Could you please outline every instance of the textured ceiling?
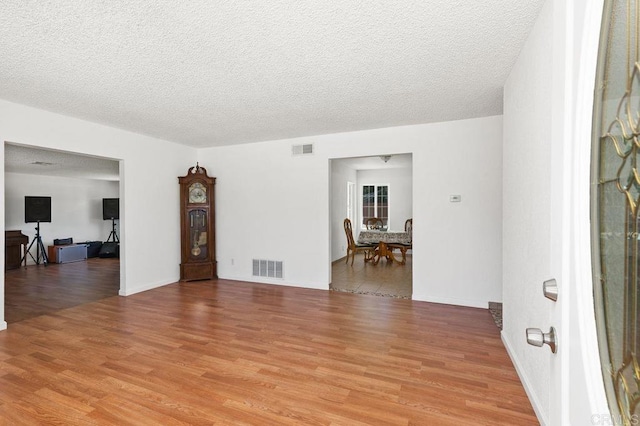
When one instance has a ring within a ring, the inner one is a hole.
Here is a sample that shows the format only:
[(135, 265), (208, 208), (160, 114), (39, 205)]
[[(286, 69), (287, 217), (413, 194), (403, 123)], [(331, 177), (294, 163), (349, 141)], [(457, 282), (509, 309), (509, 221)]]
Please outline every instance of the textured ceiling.
[(203, 147), (502, 114), (502, 87), (544, 0), (424, 0), (412, 1), (310, 0), (70, 1), (3, 0), (0, 18), (0, 98), (193, 146)]
[(6, 143), (4, 147), (5, 157), (5, 172), (9, 172), (47, 176), (54, 176), (115, 181), (119, 180), (119, 162), (115, 160), (105, 159), (58, 151), (39, 149)]

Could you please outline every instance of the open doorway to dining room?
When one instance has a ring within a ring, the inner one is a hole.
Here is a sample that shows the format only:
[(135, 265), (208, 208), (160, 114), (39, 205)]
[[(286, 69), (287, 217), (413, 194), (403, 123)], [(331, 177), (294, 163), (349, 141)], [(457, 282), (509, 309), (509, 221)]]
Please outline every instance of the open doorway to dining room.
[[(411, 299), (412, 295), (412, 269), (411, 232), (405, 230), (406, 221), (413, 218), (413, 187), (412, 154), (400, 154), (331, 159), (331, 192), (330, 197), (331, 213), (331, 290), (338, 291)], [(345, 218), (350, 220), (353, 237), (356, 242), (361, 237), (373, 246), (371, 251), (375, 259), (367, 260), (367, 252), (357, 251), (353, 260), (347, 257), (348, 240), (344, 226)], [(373, 235), (368, 235), (366, 220), (374, 217), (382, 222), (382, 229), (374, 230)], [(401, 244), (385, 244), (388, 239)], [(380, 252), (381, 245), (385, 249)]]

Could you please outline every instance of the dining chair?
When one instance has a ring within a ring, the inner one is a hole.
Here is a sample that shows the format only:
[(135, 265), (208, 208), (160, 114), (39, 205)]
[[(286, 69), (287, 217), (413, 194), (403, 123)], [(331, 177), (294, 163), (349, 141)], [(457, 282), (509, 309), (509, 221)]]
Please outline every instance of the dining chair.
[(409, 242), (409, 246), (413, 245), (412, 244), (412, 228), (413, 222), (412, 218), (405, 220), (405, 232), (407, 232), (408, 233), (410, 238)]
[(412, 248), (412, 231), (413, 223), (412, 218), (405, 220), (405, 232), (409, 234), (409, 241), (406, 243), (391, 243), (387, 245), (391, 250), (395, 249), (399, 249), (402, 255), (402, 259), (401, 264), (405, 265), (406, 261), (406, 252)]
[(379, 230), (383, 229), (384, 225), (382, 219), (378, 218), (367, 218), (365, 222), (367, 230)]
[(353, 236), (352, 225), (350, 219), (346, 218), (344, 221), (344, 228), (347, 240), (347, 251), (346, 262), (348, 263), (350, 255), (351, 257), (351, 265), (353, 265), (356, 253), (361, 251), (365, 253), (365, 263), (372, 259), (374, 255), (375, 245), (371, 244), (357, 244)]

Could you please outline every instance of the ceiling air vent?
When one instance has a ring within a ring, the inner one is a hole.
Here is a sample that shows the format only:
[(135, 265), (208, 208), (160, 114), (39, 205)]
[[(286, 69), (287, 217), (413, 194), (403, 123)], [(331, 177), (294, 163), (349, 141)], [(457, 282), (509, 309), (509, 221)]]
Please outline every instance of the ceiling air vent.
[(304, 144), (302, 145), (293, 145), (292, 148), (292, 155), (296, 156), (299, 155), (308, 155), (313, 154), (313, 144)]

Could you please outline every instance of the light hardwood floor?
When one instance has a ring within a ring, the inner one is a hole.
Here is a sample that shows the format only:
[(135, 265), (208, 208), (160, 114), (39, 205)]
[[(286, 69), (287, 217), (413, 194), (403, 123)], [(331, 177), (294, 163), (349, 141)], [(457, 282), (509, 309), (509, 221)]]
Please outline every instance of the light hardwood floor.
[(426, 303), (402, 299), (221, 280), (173, 284), (127, 297), (115, 296), (19, 321), (0, 333), (0, 424), (23, 425), (64, 424), (90, 424), (301, 425), (524, 425), (539, 424), (487, 310)]

